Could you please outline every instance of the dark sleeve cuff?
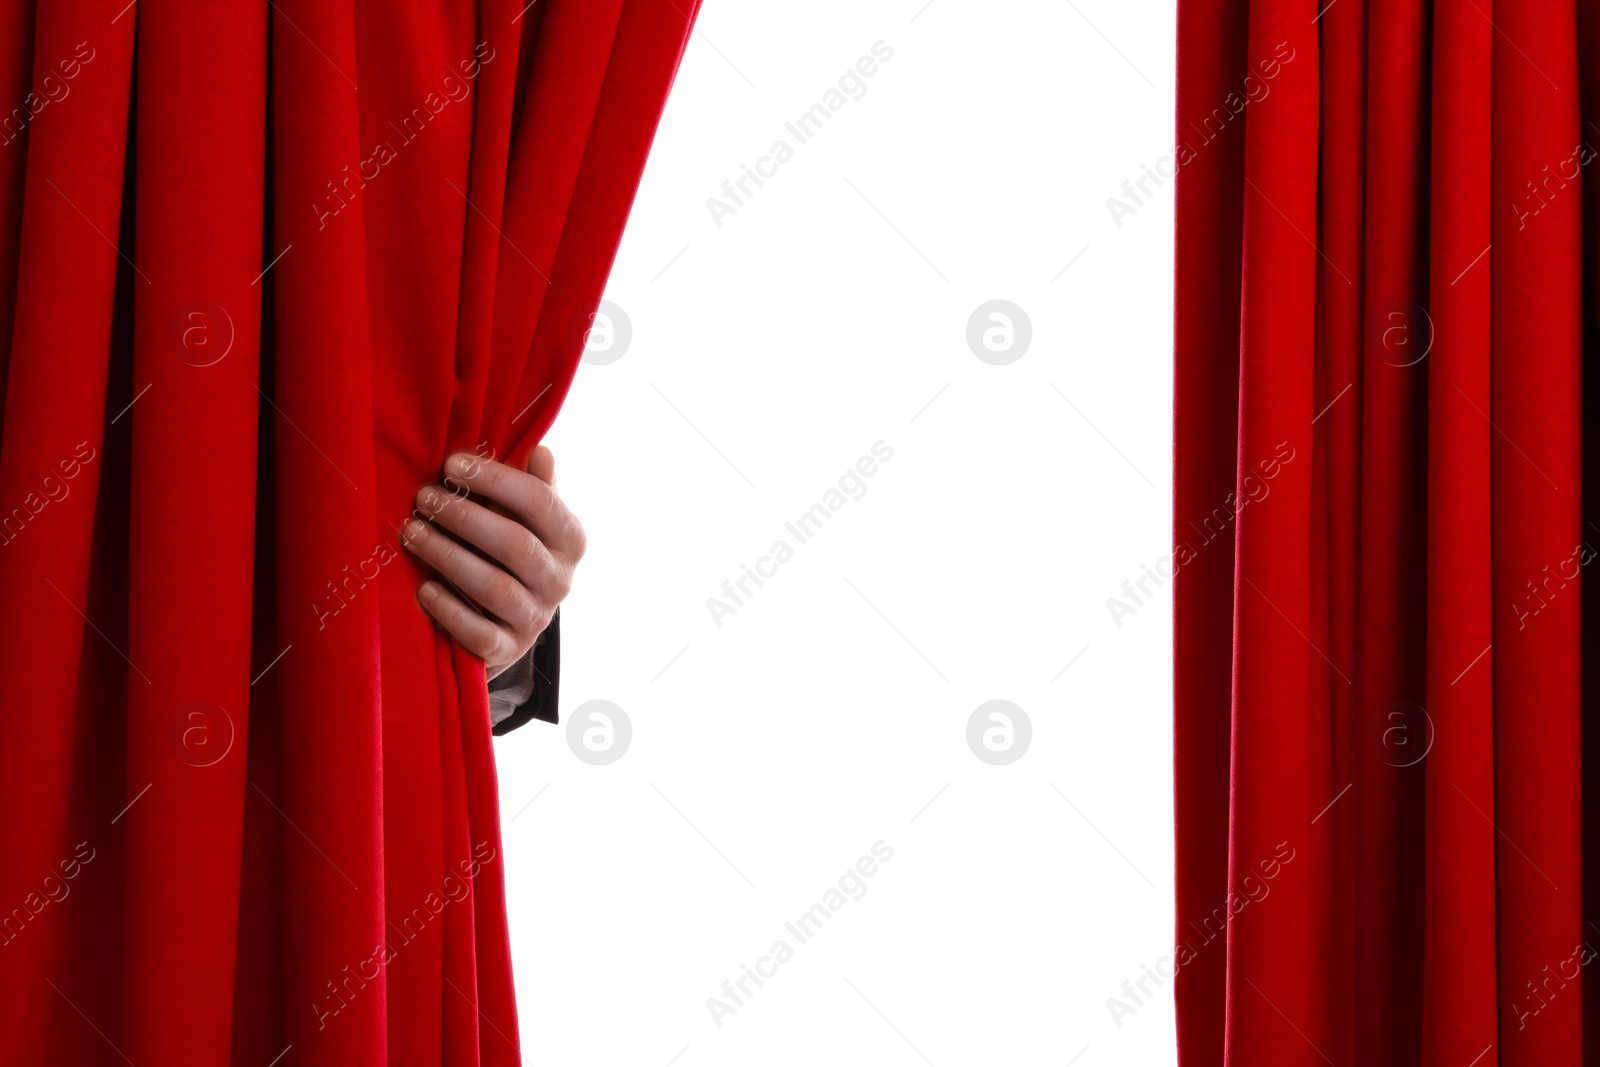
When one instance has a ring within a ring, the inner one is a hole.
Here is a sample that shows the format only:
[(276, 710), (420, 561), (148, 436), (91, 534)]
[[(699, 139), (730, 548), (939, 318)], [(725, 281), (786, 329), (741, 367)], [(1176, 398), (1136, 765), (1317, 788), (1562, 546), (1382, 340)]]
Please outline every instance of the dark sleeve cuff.
[(524, 659), (489, 682), (493, 735), (501, 736), (533, 720), (558, 724), (560, 644), (560, 609)]

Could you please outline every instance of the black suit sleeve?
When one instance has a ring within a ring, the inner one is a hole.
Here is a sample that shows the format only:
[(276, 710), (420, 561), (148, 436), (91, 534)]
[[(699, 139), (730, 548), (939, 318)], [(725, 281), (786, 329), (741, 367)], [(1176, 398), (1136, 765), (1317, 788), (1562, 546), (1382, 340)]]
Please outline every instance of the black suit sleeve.
[(489, 682), (494, 736), (501, 736), (533, 720), (558, 724), (560, 645), (560, 612), (558, 608), (549, 625), (523, 660)]

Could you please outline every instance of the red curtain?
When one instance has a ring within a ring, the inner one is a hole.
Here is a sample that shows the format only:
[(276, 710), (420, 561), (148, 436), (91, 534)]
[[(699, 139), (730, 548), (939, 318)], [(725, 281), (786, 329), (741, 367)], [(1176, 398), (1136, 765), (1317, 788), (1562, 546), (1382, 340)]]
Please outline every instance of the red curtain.
[(1600, 39), (1594, 6), (1547, 0), (1180, 0), (1179, 25), (1174, 535), (1178, 1030), (1183, 1067), (1299, 1064), (1560, 1067), (1584, 1062), (1584, 1001), (1600, 931), (1587, 917), (1583, 780), (1581, 576), (1600, 544), (1600, 529), (1584, 521), (1583, 358), (1594, 343), (1595, 159), (1600, 152)]
[(521, 461), (550, 424), (569, 385), (698, 3), (689, 0), (470, 0), (404, 5), (374, 0), (18, 0), (0, 13), (0, 411), (0, 1063), (23, 1065), (513, 1064), (519, 1062), (490, 728), (482, 667), (436, 632), (413, 600), (423, 571), (396, 546), (414, 494), (456, 449)]

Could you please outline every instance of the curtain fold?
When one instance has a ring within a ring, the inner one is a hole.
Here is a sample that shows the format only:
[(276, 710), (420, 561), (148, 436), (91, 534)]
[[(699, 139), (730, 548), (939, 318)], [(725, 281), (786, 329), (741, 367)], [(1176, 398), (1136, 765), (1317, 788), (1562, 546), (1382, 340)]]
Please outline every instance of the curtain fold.
[(1585, 915), (1584, 777), (1582, 575), (1600, 540), (1584, 513), (1584, 358), (1594, 344), (1593, 220), (1586, 241), (1583, 195), (1599, 145), (1593, 14), (1568, 1), (1180, 0), (1175, 346), (1175, 725), (1178, 1031), (1181, 1063), (1562, 1067), (1584, 1063), (1585, 966), (1600, 954), (1600, 930)]
[(363, 0), (118, 0), (72, 5), (40, 0), (9, 5), (0, 30), (0, 173), (0, 689), (0, 1061), (9, 1064), (519, 1064), (496, 788), (483, 668), (433, 628), (413, 597), (425, 571), (398, 548), (399, 527), (450, 451), (523, 460), (551, 424), (570, 384), (698, 5), (642, 0), (462, 0), (402, 9)]

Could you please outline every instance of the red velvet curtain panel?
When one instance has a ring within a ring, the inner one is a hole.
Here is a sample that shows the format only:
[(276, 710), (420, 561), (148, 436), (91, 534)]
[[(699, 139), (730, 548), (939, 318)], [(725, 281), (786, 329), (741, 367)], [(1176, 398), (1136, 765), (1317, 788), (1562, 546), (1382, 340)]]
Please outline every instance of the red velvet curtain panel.
[(398, 548), (398, 527), (452, 450), (522, 461), (550, 424), (568, 388), (697, 7), (695, 0), (471, 0), (405, 5), (369, 0), (19, 0), (0, 11), (0, 620), (0, 1063), (23, 1065), (454, 1065), (519, 1063), (490, 725), (482, 667), (437, 633), (413, 600), (423, 570)]
[(1597, 1061), (1583, 1028), (1600, 931), (1586, 906), (1585, 813), (1598, 788), (1584, 779), (1582, 577), (1600, 545), (1600, 529), (1585, 520), (1584, 359), (1595, 343), (1595, 164), (1600, 148), (1600, 30), (1594, 6), (1556, 0), (1179, 0), (1175, 461), (1175, 670), (1178, 1022), (1183, 1067), (1302, 1064), (1557, 1067)]

